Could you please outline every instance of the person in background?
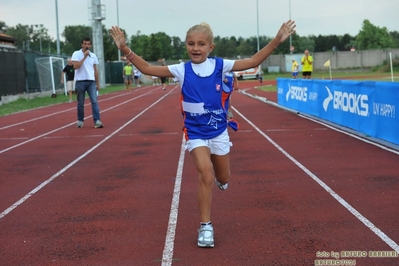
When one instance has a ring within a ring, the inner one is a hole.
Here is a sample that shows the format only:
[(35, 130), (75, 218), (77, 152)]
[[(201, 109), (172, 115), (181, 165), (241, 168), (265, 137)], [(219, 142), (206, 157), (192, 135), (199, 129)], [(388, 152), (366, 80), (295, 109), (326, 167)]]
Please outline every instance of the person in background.
[[(166, 77), (160, 77), (161, 82), (162, 86), (162, 90), (166, 90)], [(165, 66), (165, 63), (162, 63), (162, 66)]]
[(297, 79), (299, 66), (298, 62), (294, 59), (292, 59), (292, 77), (293, 79)]
[(301, 60), (301, 65), (303, 65), (302, 70), (302, 77), (305, 79), (311, 79), (311, 75), (313, 70), (313, 57), (310, 55), (308, 50), (304, 50), (304, 55)]
[(261, 66), (259, 66), (259, 70), (258, 77), (260, 84), (263, 84), (263, 74), (264, 74), (262, 70)]
[(153, 84), (154, 85), (158, 85), (159, 83), (159, 78), (155, 76), (152, 76)]
[(133, 68), (130, 61), (127, 61), (127, 63), (125, 67), (123, 69), (123, 76), (124, 82), (126, 86), (126, 90), (129, 91), (131, 91), (131, 85), (133, 81)]
[(72, 63), (71, 58), (68, 58), (67, 60), (67, 64), (64, 68), (61, 73), (61, 84), (65, 83), (64, 82), (64, 77), (66, 73), (66, 81), (67, 89), (69, 97), (69, 103), (71, 103), (73, 102), (72, 95), (73, 90), (75, 90), (75, 83), (74, 78), (75, 74), (75, 70)]
[(140, 78), (141, 74), (140, 70), (135, 67), (134, 68), (134, 80), (137, 87), (141, 87), (140, 82)]
[(84, 124), (84, 111), (85, 93), (87, 92), (89, 96), (91, 104), (92, 110), (92, 115), (94, 122), (95, 128), (102, 128), (103, 125), (100, 119), (100, 113), (99, 106), (97, 100), (97, 92), (100, 88), (99, 81), (97, 66), (99, 63), (98, 59), (96, 55), (90, 51), (92, 45), (91, 40), (88, 36), (82, 40), (81, 44), (81, 48), (73, 53), (71, 60), (73, 64), (75, 71), (75, 79), (76, 81), (75, 88), (77, 95), (77, 119), (78, 117), (77, 126), (78, 128), (82, 128)]
[[(228, 87), (231, 92), (238, 89), (239, 83), (238, 85), (238, 80), (234, 72), (227, 72), (229, 73), (225, 73), (225, 76), (223, 80), (224, 84)], [(233, 114), (231, 108), (231, 96), (233, 95), (230, 95), (230, 97), (228, 107), (228, 120), (233, 119)]]
[(181, 88), (180, 106), (184, 124), (183, 130), (187, 147), (195, 163), (198, 174), (198, 186), (197, 193), (200, 215), (200, 226), (198, 230), (197, 246), (202, 247), (214, 247), (214, 231), (211, 216), (212, 188), (215, 183), (222, 190), (227, 190), (230, 177), (230, 148), (231, 144), (227, 129), (228, 123), (227, 115), (229, 97), (232, 89), (223, 90), (223, 74), (228, 72), (244, 70), (258, 66), (284, 41), (295, 32), (295, 22), (290, 20), (283, 24), (274, 38), (264, 47), (249, 59), (237, 60), (229, 60), (216, 57), (208, 57), (215, 47), (213, 33), (208, 23), (201, 23), (193, 26), (187, 31), (185, 41), (187, 53), (191, 60), (183, 64), (175, 64), (167, 66), (152, 66), (131, 50), (126, 44), (126, 39), (123, 32), (116, 26), (111, 27), (111, 35), (118, 48), (143, 74), (165, 77), (177, 77)]

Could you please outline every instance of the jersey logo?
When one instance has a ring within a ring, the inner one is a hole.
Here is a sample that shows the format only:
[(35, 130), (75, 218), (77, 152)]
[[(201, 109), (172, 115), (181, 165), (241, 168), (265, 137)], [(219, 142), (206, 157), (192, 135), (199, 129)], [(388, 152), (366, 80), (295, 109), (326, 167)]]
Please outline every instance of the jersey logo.
[(211, 117), (208, 123), (208, 125), (212, 126), (213, 128), (218, 129), (218, 122), (221, 122), (221, 119), (213, 116), (212, 114)]

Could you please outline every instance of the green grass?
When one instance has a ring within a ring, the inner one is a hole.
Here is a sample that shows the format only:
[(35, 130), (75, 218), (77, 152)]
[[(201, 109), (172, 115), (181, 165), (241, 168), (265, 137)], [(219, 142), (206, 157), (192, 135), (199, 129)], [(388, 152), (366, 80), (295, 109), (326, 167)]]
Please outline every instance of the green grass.
[[(4, 116), (10, 114), (27, 110), (35, 108), (41, 107), (67, 102), (69, 101), (69, 96), (62, 94), (57, 94), (57, 98), (51, 98), (51, 96), (43, 97), (37, 97), (33, 99), (27, 99), (21, 98), (15, 101), (5, 104), (0, 107), (0, 116)], [(126, 89), (124, 85), (114, 85), (100, 90), (100, 94), (104, 94), (122, 90)], [(76, 96), (74, 93), (73, 98), (76, 102)]]
[[(376, 72), (372, 71), (368, 72), (364, 72), (342, 71), (332, 71), (332, 79), (341, 79), (339, 78), (345, 79), (350, 77), (352, 81), (353, 79), (359, 80), (383, 81), (390, 82), (391, 80), (391, 72)], [(269, 74), (265, 74), (263, 80), (274, 80), (277, 78), (291, 78), (291, 73), (271, 73)], [(312, 79), (324, 79), (328, 80), (330, 77), (330, 72), (318, 72), (320, 71), (312, 73)], [(258, 86), (258, 89), (266, 91), (275, 91), (277, 90), (276, 86)], [(394, 75), (394, 81), (397, 82), (399, 81), (399, 77)], [(242, 82), (247, 82), (245, 81), (239, 81)]]
[[(367, 80), (382, 81), (384, 80), (389, 81), (391, 80), (386, 78), (389, 77), (390, 79), (391, 74), (388, 72), (364, 72), (344, 71), (332, 71), (332, 75), (333, 79), (345, 78), (352, 77), (359, 77), (359, 80)], [(291, 73), (272, 73), (268, 74), (264, 74), (264, 80), (274, 80), (277, 78), (291, 78)], [(323, 72), (318, 71), (312, 73), (312, 78), (315, 79), (329, 79), (331, 74), (327, 71)], [(395, 80), (399, 80), (397, 76)]]

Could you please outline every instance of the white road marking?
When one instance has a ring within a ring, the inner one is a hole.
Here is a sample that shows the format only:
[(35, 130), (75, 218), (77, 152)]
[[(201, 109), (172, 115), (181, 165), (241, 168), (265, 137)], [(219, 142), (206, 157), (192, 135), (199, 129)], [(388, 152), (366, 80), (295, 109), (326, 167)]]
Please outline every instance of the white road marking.
[(169, 218), (168, 227), (165, 242), (163, 253), (162, 262), (162, 266), (167, 266), (172, 265), (173, 255), (174, 242), (176, 230), (177, 221), (179, 204), (179, 200), (181, 188), (182, 177), (184, 161), (185, 153), (185, 139), (183, 134), (182, 144), (181, 147), (179, 160), (177, 170), (173, 195), (171, 206), (171, 210)]
[[(20, 143), (5, 149), (1, 150), (0, 149), (0, 154), (15, 148), (23, 145), (30, 142), (46, 136), (65, 128), (70, 126), (76, 124), (76, 122), (73, 122), (66, 125), (50, 131), (40, 135), (32, 138)], [(105, 112), (113, 109), (124, 104), (142, 97), (147, 95), (151, 93), (151, 91), (136, 97), (128, 100), (116, 105), (109, 108), (105, 109), (99, 113), (103, 113)], [(85, 117), (85, 119), (92, 117), (92, 115)], [(162, 99), (164, 98), (163, 96)]]
[[(120, 131), (147, 111), (148, 110), (167, 96), (169, 94), (166, 94), (160, 98), (153, 103), (138, 114), (122, 126), (120, 127), (90, 149), (66, 166), (49, 178), (43, 182), (19, 200), (2, 212), (0, 214), (0, 219), (5, 216), (24, 202), (29, 198), (35, 194), (44, 187), (59, 176), (93, 151), (101, 145)], [(40, 135), (42, 136), (46, 135), (61, 129), (61, 128), (54, 130), (49, 133), (44, 134)], [(29, 140), (31, 141), (40, 137), (40, 136)], [(64, 128), (71, 124), (61, 127)], [(21, 144), (16, 146), (23, 145)], [(0, 152), (4, 152), (4, 150)]]
[(265, 138), (282, 153), (295, 164), (315, 181), (333, 197), (359, 220), (367, 227), (379, 237), (388, 245), (394, 250), (399, 253), (399, 247), (397, 243), (396, 243), (370, 221), (360, 213), (334, 191), (314, 174), (299, 162), (287, 152), (282, 148), (247, 118), (237, 110), (233, 107), (231, 108), (238, 114), (246, 121), (257, 131)]

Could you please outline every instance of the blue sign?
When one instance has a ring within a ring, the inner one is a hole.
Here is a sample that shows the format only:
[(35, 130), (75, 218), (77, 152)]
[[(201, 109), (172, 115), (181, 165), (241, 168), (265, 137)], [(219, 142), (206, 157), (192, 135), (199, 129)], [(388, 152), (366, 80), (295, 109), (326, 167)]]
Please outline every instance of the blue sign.
[(278, 104), (285, 107), (302, 113), (311, 115), (357, 131), (372, 137), (378, 138), (399, 145), (399, 110), (395, 107), (399, 107), (399, 83), (393, 82), (358, 81), (336, 80), (322, 80), (288, 79), (278, 78), (277, 82)]

